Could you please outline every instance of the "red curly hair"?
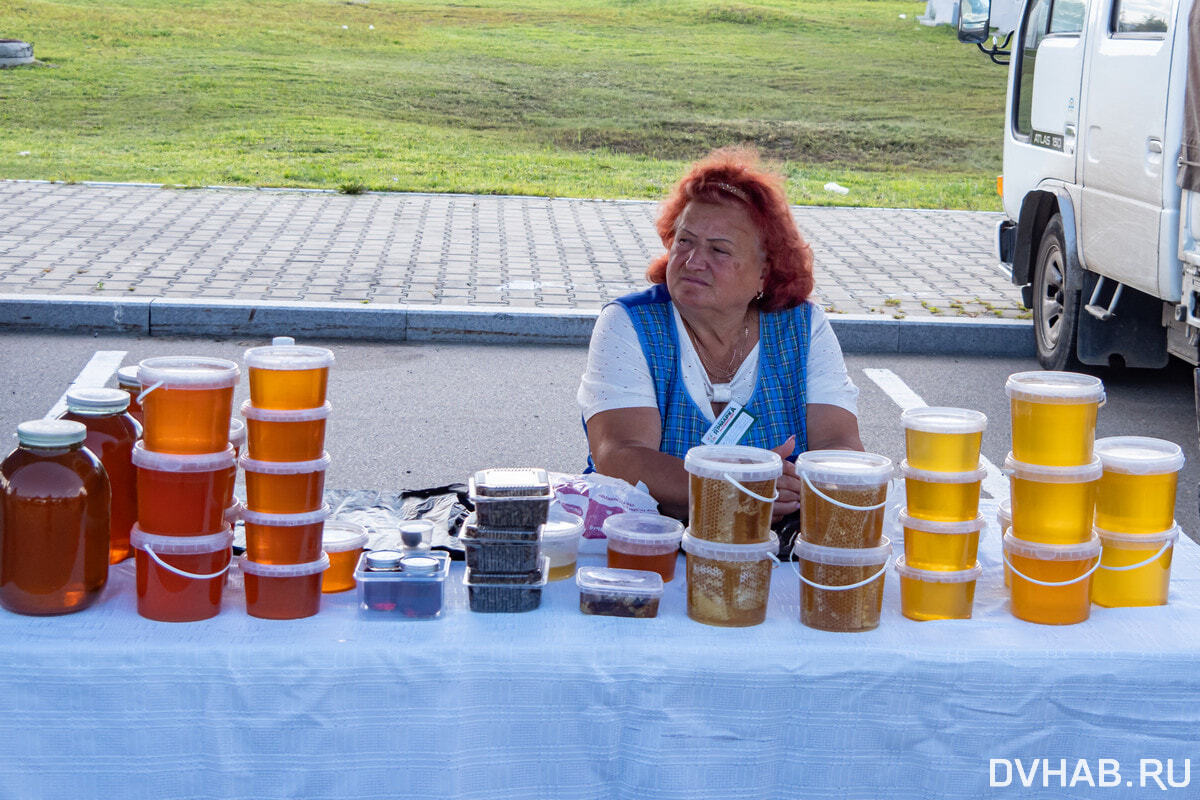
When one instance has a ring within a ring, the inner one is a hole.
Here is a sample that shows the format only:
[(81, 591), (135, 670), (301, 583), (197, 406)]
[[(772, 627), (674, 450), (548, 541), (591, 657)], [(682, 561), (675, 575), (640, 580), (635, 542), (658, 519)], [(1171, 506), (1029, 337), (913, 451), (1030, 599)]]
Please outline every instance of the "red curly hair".
[[(762, 311), (775, 311), (795, 307), (805, 301), (813, 290), (813, 252), (794, 222), (780, 176), (759, 168), (759, 156), (752, 150), (724, 148), (715, 151), (692, 167), (662, 204), (656, 227), (665, 248), (669, 251), (673, 245), (678, 221), (688, 203), (695, 201), (719, 204), (740, 203), (746, 207), (760, 234), (760, 243), (767, 265), (767, 274), (759, 306)], [(665, 282), (668, 253), (651, 260), (646, 272), (647, 280), (656, 284)]]

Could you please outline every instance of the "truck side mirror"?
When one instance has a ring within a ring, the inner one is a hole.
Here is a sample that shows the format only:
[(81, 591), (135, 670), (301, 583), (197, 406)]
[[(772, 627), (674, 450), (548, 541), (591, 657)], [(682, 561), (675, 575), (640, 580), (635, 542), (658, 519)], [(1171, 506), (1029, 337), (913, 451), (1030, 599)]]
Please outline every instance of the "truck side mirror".
[(958, 0), (958, 16), (957, 35), (960, 42), (971, 44), (982, 44), (987, 41), (990, 30), (990, 0)]

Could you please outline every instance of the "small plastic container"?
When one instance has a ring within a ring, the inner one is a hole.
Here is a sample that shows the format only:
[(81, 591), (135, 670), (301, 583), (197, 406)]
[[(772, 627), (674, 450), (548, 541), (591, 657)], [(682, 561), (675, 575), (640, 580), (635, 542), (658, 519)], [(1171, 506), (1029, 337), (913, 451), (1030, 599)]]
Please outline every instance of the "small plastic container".
[(116, 376), (119, 389), (129, 394), (130, 400), (127, 412), (140, 423), (144, 425), (144, 415), (142, 407), (137, 398), (141, 393), (142, 387), (138, 377), (138, 365), (130, 365), (121, 367), (117, 370)]
[(227, 572), (233, 559), (230, 547), (233, 540), (232, 531), (227, 527), (219, 533), (196, 537), (162, 536), (145, 533), (135, 524), (131, 534), (131, 543), (135, 551), (137, 610), (142, 617), (163, 622), (184, 622), (208, 619), (219, 614)]
[(685, 456), (684, 466), (689, 475), (689, 529), (693, 537), (707, 541), (731, 544), (749, 544), (766, 542), (769, 538), (771, 517), (774, 501), (777, 496), (776, 481), (782, 473), (782, 458), (772, 451), (753, 447), (724, 445), (704, 445), (690, 448)]
[(1054, 625), (1073, 624), (1085, 621), (1090, 615), (1090, 584), (1092, 575), (1099, 565), (1101, 542), (1098, 535), (1081, 544), (1049, 544), (1026, 541), (1016, 538), (1010, 530), (1003, 539), (1004, 559), (1011, 569), (1011, 613), (1017, 618), (1040, 624)]
[(535, 573), (539, 570), (540, 560), (540, 541), (536, 539), (501, 539), (497, 538), (477, 539), (464, 534), (459, 537), (466, 551), (467, 568), (478, 574), (495, 574)]
[(657, 572), (640, 570), (618, 569), (592, 566), (579, 569), (575, 580), (580, 591), (580, 609), (583, 614), (623, 617), (641, 618), (656, 617), (664, 590), (663, 579)]
[(915, 469), (942, 472), (966, 472), (978, 467), (982, 433), (986, 429), (987, 417), (981, 412), (963, 408), (941, 407), (922, 407), (905, 410), (901, 416), (901, 425), (905, 429), (906, 461)]
[(549, 559), (548, 581), (552, 582), (569, 578), (575, 575), (578, 552), (584, 529), (584, 523), (581, 517), (552, 506), (547, 522), (541, 527), (541, 553)]
[(1107, 531), (1130, 533), (1154, 533), (1168, 530), (1173, 525), (1178, 475), (1185, 462), (1182, 450), (1176, 443), (1147, 437), (1125, 436), (1105, 438), (1095, 441), (1095, 452), (1104, 467), (1096, 496), (1095, 525)]
[(1102, 473), (1102, 464), (1098, 457), (1083, 466), (1057, 467), (1028, 464), (1015, 460), (1011, 452), (1004, 462), (1004, 471), (1009, 475), (1013, 534), (1021, 540), (1051, 544), (1078, 544), (1091, 540), (1097, 487)]
[(226, 524), (230, 525), (231, 528), (241, 521), (242, 514), (244, 510), (244, 505), (235, 497), (232, 504), (226, 508), (223, 515), (223, 519)]
[(547, 582), (549, 567), (549, 558), (542, 557), (539, 573), (529, 574), (489, 574), (477, 573), (468, 568), (464, 575), (464, 584), (468, 590), (470, 611), (482, 613), (518, 613), (531, 611), (539, 607), (543, 589)]
[(139, 363), (138, 374), (143, 390), (139, 398), (144, 412), (144, 441), (148, 450), (161, 453), (184, 454), (200, 454), (220, 452), (227, 447), (233, 395), (240, 373), (236, 363), (222, 359), (188, 356), (170, 356), (146, 359)]
[(295, 564), (311, 563), (322, 555), (323, 528), (331, 509), (326, 505), (316, 511), (297, 514), (268, 514), (245, 509), (242, 514), (246, 538), (246, 555), (252, 560), (264, 565)]
[(308, 512), (319, 510), (323, 503), (325, 479), (331, 459), (327, 452), (321, 458), (309, 461), (293, 462), (262, 461), (243, 456), (239, 460), (245, 479), (247, 506), (251, 511), (276, 514), (284, 514)]
[(541, 525), (530, 528), (497, 528), (484, 526), (479, 524), (476, 515), (472, 513), (466, 517), (463, 523), (460, 538), (472, 538), (480, 540), (500, 540), (539, 541), (541, 536)]
[(1167, 604), (1173, 547), (1180, 533), (1178, 526), (1172, 526), (1169, 530), (1147, 534), (1118, 533), (1096, 529), (1102, 545), (1102, 555), (1100, 567), (1092, 577), (1091, 588), (1092, 603), (1106, 607), (1154, 606)]
[(324, 525), (322, 540), (322, 548), (330, 560), (330, 567), (323, 573), (321, 587), (322, 593), (334, 593), (347, 591), (356, 587), (354, 573), (368, 539), (368, 534), (362, 526), (351, 522), (336, 520), (327, 520)]
[(680, 545), (684, 530), (682, 522), (673, 518), (651, 513), (626, 513), (612, 515), (604, 519), (602, 526), (607, 542), (607, 567), (626, 570), (652, 571), (658, 573), (665, 583), (674, 579)]
[(772, 531), (767, 542), (744, 544), (717, 543), (694, 537), (685, 531), (680, 544), (686, 555), (687, 583), (687, 614), (691, 619), (704, 624), (721, 627), (746, 627), (762, 623), (766, 615), (770, 586), (771, 571), (776, 563), (775, 554), (778, 549), (778, 539)]
[(444, 606), (444, 592), (450, 566), (449, 554), (439, 551), (423, 553), (406, 553), (399, 551), (376, 551), (363, 553), (354, 572), (354, 579), (358, 586), (359, 609), (362, 616), (379, 618), (433, 619), (441, 616)]
[(917, 569), (908, 565), (903, 554), (896, 559), (895, 568), (900, 578), (902, 615), (911, 619), (921, 621), (944, 619), (969, 619), (972, 614), (976, 582), (983, 569), (977, 562), (969, 569), (950, 571)]
[(326, 424), (332, 406), (327, 402), (322, 406), (310, 409), (296, 410), (273, 410), (256, 408), (247, 401), (242, 404), (240, 411), (246, 419), (248, 432), (247, 439), (248, 456), (254, 460), (283, 462), (290, 461), (311, 461), (321, 458), (324, 452)]
[(1010, 400), (1013, 454), (1015, 459), (1028, 464), (1051, 466), (1075, 466), (1089, 464), (1092, 460), (1097, 411), (1104, 402), (1105, 394), (1102, 382), (1097, 377), (1071, 372), (1033, 371), (1013, 374), (1007, 380), (1005, 389)]
[(977, 518), (981, 483), (987, 471), (978, 463), (975, 469), (963, 472), (935, 472), (916, 469), (905, 461), (900, 465), (905, 481), (908, 513), (917, 518), (936, 521), (956, 522), (973, 520)]
[(883, 533), (883, 525), (888, 488), (893, 472), (893, 462), (878, 454), (836, 450), (817, 450), (801, 453), (796, 459), (796, 470), (801, 479), (801, 535), (804, 540), (820, 546), (858, 549), (879, 546)]
[(905, 508), (900, 510), (898, 520), (903, 530), (904, 550), (907, 565), (911, 568), (922, 570), (949, 571), (969, 570), (977, 561), (978, 541), (985, 522), (983, 516), (978, 514), (974, 520), (947, 522), (924, 520), (911, 516)]
[(258, 618), (284, 620), (310, 617), (319, 612), (321, 599), (321, 575), (329, 567), (329, 558), (322, 552), (320, 558), (313, 562), (301, 564), (260, 564), (245, 556), (241, 558), (240, 565), (243, 574), (247, 614)]
[(138, 523), (144, 532), (164, 535), (197, 536), (220, 532), (224, 525), (224, 513), (229, 504), (226, 500), (233, 495), (230, 484), (237, 467), (233, 447), (226, 442), (220, 452), (206, 454), (169, 454), (150, 451), (144, 441), (134, 444), (131, 459), (137, 470)]
[(545, 523), (548, 517), (550, 503), (554, 498), (546, 470), (538, 468), (492, 468), (478, 471), (469, 481), (469, 499), (474, 505), (478, 526), (486, 528), (533, 530)]
[(799, 539), (795, 542), (792, 555), (799, 563), (793, 567), (799, 577), (801, 602), (800, 619), (804, 625), (821, 630), (837, 632), (861, 632), (878, 628), (888, 560), (892, 549), (890, 540), (885, 536), (876, 547), (855, 549), (819, 546)]
[(276, 337), (271, 346), (251, 348), (245, 351), (244, 359), (249, 375), (251, 401), (255, 407), (263, 409), (307, 409), (321, 406), (325, 403), (329, 369), (334, 363), (334, 353), (324, 348), (296, 345), (291, 337)]
[(404, 520), (398, 523), (397, 528), (403, 547), (407, 550), (430, 550), (432, 546), (434, 527), (433, 521), (426, 519), (414, 519), (412, 520)]
[(230, 419), (229, 436), (229, 441), (235, 450), (235, 454), (240, 457), (245, 448), (247, 435), (245, 423), (240, 419), (235, 417)]

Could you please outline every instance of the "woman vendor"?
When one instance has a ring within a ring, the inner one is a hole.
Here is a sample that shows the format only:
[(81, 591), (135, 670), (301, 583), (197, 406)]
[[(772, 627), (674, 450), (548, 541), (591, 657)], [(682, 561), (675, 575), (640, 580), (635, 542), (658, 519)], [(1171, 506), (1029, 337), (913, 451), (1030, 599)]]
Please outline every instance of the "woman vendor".
[(753, 152), (720, 149), (690, 169), (664, 202), (655, 226), (668, 252), (650, 263), (646, 275), (653, 288), (617, 299), (602, 309), (592, 335), (587, 366), (577, 393), (595, 471), (634, 483), (642, 480), (664, 513), (681, 518), (687, 516), (688, 480), (682, 457), (699, 444), (724, 410), (739, 416), (737, 429), (754, 420), (739, 439), (723, 438), (719, 443), (748, 445), (775, 450), (785, 459), (774, 510), (775, 521), (799, 508), (800, 481), (789, 458), (809, 449), (862, 449), (856, 415), (857, 388), (849, 379), (838, 342), (821, 308), (806, 300), (813, 289), (812, 250), (796, 227), (779, 177), (760, 168)]

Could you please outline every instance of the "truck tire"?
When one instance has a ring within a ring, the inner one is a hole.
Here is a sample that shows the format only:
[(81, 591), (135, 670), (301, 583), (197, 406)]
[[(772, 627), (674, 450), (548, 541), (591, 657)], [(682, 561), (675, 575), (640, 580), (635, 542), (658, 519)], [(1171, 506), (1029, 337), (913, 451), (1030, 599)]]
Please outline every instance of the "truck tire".
[(1032, 313), (1038, 363), (1046, 370), (1076, 370), (1082, 366), (1076, 355), (1076, 341), (1080, 303), (1080, 287), (1072, 285), (1068, 269), (1061, 214), (1055, 214), (1048, 222), (1042, 234), (1034, 267), (1032, 291)]

